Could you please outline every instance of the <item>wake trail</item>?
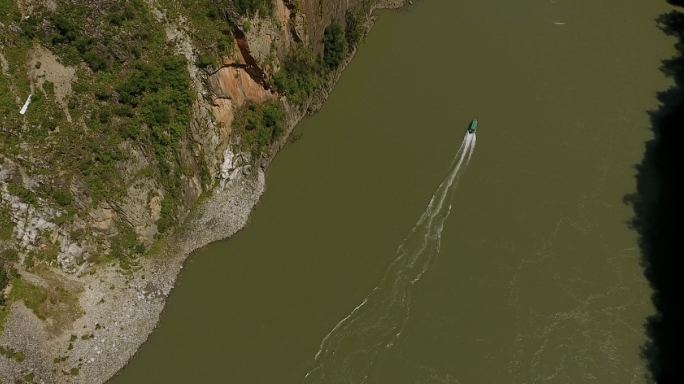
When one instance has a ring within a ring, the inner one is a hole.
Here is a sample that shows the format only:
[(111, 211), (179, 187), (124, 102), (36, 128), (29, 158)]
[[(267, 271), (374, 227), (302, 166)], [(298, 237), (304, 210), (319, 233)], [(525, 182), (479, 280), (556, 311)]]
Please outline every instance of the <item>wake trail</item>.
[(471, 135), (473, 136), (469, 154), (468, 161), (469, 162), (475, 149), (476, 143), (476, 134)]
[(429, 268), (433, 260), (440, 250), (441, 236), (443, 225), (451, 210), (451, 200), (459, 178), (469, 163), (474, 150), (476, 139), (476, 134), (466, 134), (450, 166), (449, 171), (433, 195), (428, 205), (409, 235), (398, 248), (395, 257), (385, 271), (380, 282), (352, 312), (344, 318), (324, 337), (314, 358), (314, 367), (304, 377), (304, 383), (344, 383), (363, 384), (367, 378), (375, 359), (383, 348), (391, 346), (394, 340), (399, 338), (408, 320), (411, 298), (411, 288)]
[(467, 136), (462, 142), (460, 146), (449, 167), (451, 169), (459, 158), (458, 156), (463, 150), (466, 145), (467, 141)]

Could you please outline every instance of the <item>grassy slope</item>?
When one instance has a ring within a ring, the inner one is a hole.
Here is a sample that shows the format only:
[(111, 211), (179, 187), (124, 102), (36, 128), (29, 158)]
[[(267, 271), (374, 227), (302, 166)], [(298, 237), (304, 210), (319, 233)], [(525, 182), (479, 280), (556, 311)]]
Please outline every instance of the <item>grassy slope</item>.
[[(180, 227), (178, 212), (183, 207), (181, 176), (196, 176), (208, 190), (212, 179), (199, 158), (187, 157), (195, 149), (188, 137), (194, 99), (185, 58), (175, 55), (175, 48), (166, 42), (163, 26), (157, 22), (142, 0), (105, 0), (94, 5), (89, 0), (60, 3), (55, 13), (38, 7), (29, 18), (22, 18), (15, 2), (3, 1), (0, 5), (0, 20), (5, 26), (7, 44), (1, 50), (9, 65), (6, 75), (0, 74), (0, 152), (22, 167), (28, 177), (40, 179), (39, 183), (28, 186), (16, 174), (7, 185), (8, 193), (37, 208), (49, 206), (63, 213), (55, 222), (76, 240), (94, 240), (101, 246), (100, 261), (117, 261), (124, 270), (136, 268), (136, 256), (151, 250), (140, 244), (130, 224), (123, 220), (116, 220), (118, 235), (107, 240), (72, 224), (77, 216), (84, 217), (102, 201), (117, 204), (126, 198), (128, 187), (142, 180), (150, 180), (161, 189), (163, 196), (157, 238)], [(317, 57), (309, 47), (298, 43), (282, 61), (282, 69), (271, 80), (276, 90), (287, 96), (290, 103), (301, 106), (337, 67), (347, 53), (362, 40), (365, 13), (353, 7), (347, 12), (346, 27), (334, 22), (326, 29), (324, 38), (325, 54)], [(268, 18), (273, 12), (273, 0), (177, 0), (166, 5), (168, 19), (184, 19), (195, 44), (199, 67), (217, 67), (220, 57), (234, 55), (233, 23), (226, 20), (226, 10), (252, 16), (257, 13)], [(12, 301), (21, 300), (41, 318), (51, 317), (53, 308), (45, 304), (48, 297), (59, 302), (48, 290), (21, 281), (13, 265), (22, 251), (11, 236), (14, 223), (6, 203), (0, 202), (0, 290), (13, 281), (13, 288), (6, 300), (0, 300), (0, 329)], [(284, 110), (278, 101), (270, 105), (249, 105), (239, 112), (232, 131), (242, 137), (243, 149), (258, 159), (283, 131)], [(76, 80), (72, 85), (73, 93), (59, 106), (54, 85), (46, 80), (41, 88), (34, 87), (32, 101), (26, 116), (17, 112), (31, 91), (30, 52), (40, 45), (57, 56), (62, 64), (76, 69)], [(44, 264), (54, 265), (60, 245), (40, 238), (42, 247), (25, 255), (23, 269), (32, 270)], [(127, 145), (144, 154), (151, 165), (132, 175), (126, 173)], [(72, 194), (75, 183), (86, 187), (78, 197)]]

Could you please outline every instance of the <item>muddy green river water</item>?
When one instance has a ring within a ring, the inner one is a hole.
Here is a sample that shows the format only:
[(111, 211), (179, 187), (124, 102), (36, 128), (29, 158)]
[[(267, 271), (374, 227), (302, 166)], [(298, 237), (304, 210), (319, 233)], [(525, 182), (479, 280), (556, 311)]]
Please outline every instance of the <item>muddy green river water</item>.
[[(642, 324), (653, 311), (648, 284), (643, 276), (636, 233), (626, 224), (633, 214), (622, 198), (635, 191), (634, 165), (640, 162), (651, 133), (648, 111), (657, 107), (655, 94), (671, 84), (659, 70), (662, 60), (673, 55), (672, 41), (657, 28), (654, 18), (670, 9), (662, 0), (430, 0), (417, 2), (408, 12), (380, 12), (380, 18), (322, 110), (296, 127), (303, 139), (285, 147), (267, 171), (267, 190), (245, 229), (231, 239), (207, 247), (190, 257), (156, 331), (114, 383), (642, 383), (647, 372), (639, 351), (646, 339)], [(476, 136), (464, 131), (473, 118), (480, 120)]]

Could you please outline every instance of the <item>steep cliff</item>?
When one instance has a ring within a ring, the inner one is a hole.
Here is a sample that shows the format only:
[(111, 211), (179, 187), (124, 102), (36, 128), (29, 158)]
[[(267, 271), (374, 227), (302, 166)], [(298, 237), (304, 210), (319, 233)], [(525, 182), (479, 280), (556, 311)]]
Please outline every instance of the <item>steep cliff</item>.
[(104, 382), (123, 367), (156, 326), (165, 301), (188, 253), (211, 242), (225, 238), (242, 229), (265, 187), (264, 171), (303, 114), (316, 112), (372, 23), (371, 10), (380, 7), (400, 7), (404, 1), (350, 0), (178, 0), (162, 2), (151, 0), (17, 0), (0, 2), (0, 291), (0, 382)]

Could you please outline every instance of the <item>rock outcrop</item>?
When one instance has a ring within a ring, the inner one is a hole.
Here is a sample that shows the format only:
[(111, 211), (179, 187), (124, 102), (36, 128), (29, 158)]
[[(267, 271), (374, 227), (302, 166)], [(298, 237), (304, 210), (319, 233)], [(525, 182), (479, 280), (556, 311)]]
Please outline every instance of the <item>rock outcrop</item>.
[[(26, 306), (22, 299), (6, 301), (8, 306), (0, 309), (0, 323), (5, 313), (0, 342), (0, 382), (16, 382), (30, 376), (34, 383), (102, 383), (112, 377), (130, 360), (155, 327), (185, 259), (191, 252), (212, 242), (228, 238), (246, 226), (250, 214), (265, 189), (265, 171), (300, 118), (319, 109), (355, 51), (303, 105), (289, 104), (287, 95), (277, 94), (269, 80), (281, 69), (283, 60), (297, 45), (310, 47), (317, 53), (323, 53), (323, 31), (334, 20), (344, 24), (347, 9), (369, 2), (304, 0), (297, 2), (275, 0), (273, 16), (230, 17), (235, 39), (231, 53), (213, 65), (198, 67), (199, 48), (193, 39), (197, 35), (184, 15), (172, 17), (165, 4), (151, 0), (145, 2), (175, 53), (186, 60), (193, 98), (187, 131), (176, 144), (177, 165), (172, 164), (166, 174), (176, 175), (177, 190), (173, 207), (168, 204), (169, 191), (156, 170), (163, 159), (132, 140), (115, 141), (116, 151), (126, 155), (119, 160), (98, 160), (113, 165), (105, 170), (120, 175), (117, 195), (103, 191), (99, 196), (85, 178), (56, 170), (62, 190), (54, 189), (47, 176), (26, 171), (37, 164), (47, 167), (49, 158), (22, 146), (21, 156), (0, 153), (0, 213), (7, 212), (11, 229), (0, 231), (0, 254), (16, 254), (16, 259), (6, 261), (17, 274), (13, 283), (48, 296), (46, 300)], [(73, 135), (98, 129), (93, 120), (118, 122), (119, 116), (107, 114), (107, 100), (116, 100), (122, 96), (117, 90), (96, 95), (103, 110), (76, 115), (78, 71), (90, 70), (84, 63), (74, 66), (65, 65), (49, 50), (38, 44), (31, 49), (26, 62), (31, 93), (39, 92), (65, 114)], [(260, 155), (244, 150), (243, 141), (233, 126), (247, 106), (282, 103), (285, 132)], [(30, 16), (39, 8), (53, 13), (62, 2), (17, 1), (23, 17)], [(403, 5), (403, 0), (371, 2), (368, 14), (376, 7), (395, 8)], [(24, 128), (46, 130), (46, 140), (60, 132), (60, 127), (47, 124)], [(9, 76), (15, 69), (0, 49), (3, 76)], [(171, 218), (181, 224), (174, 231), (165, 229), (168, 212), (174, 212)], [(119, 259), (114, 256), (117, 249), (146, 255)], [(26, 92), (11, 84), (9, 88), (20, 104)], [(154, 128), (142, 123), (140, 135), (155, 135)], [(131, 52), (116, 52), (124, 68)], [(55, 193), (65, 190), (72, 200)], [(14, 287), (8, 286), (3, 295), (9, 295)], [(101, 159), (111, 155), (99, 152)], [(63, 153), (49, 156), (69, 156)]]

